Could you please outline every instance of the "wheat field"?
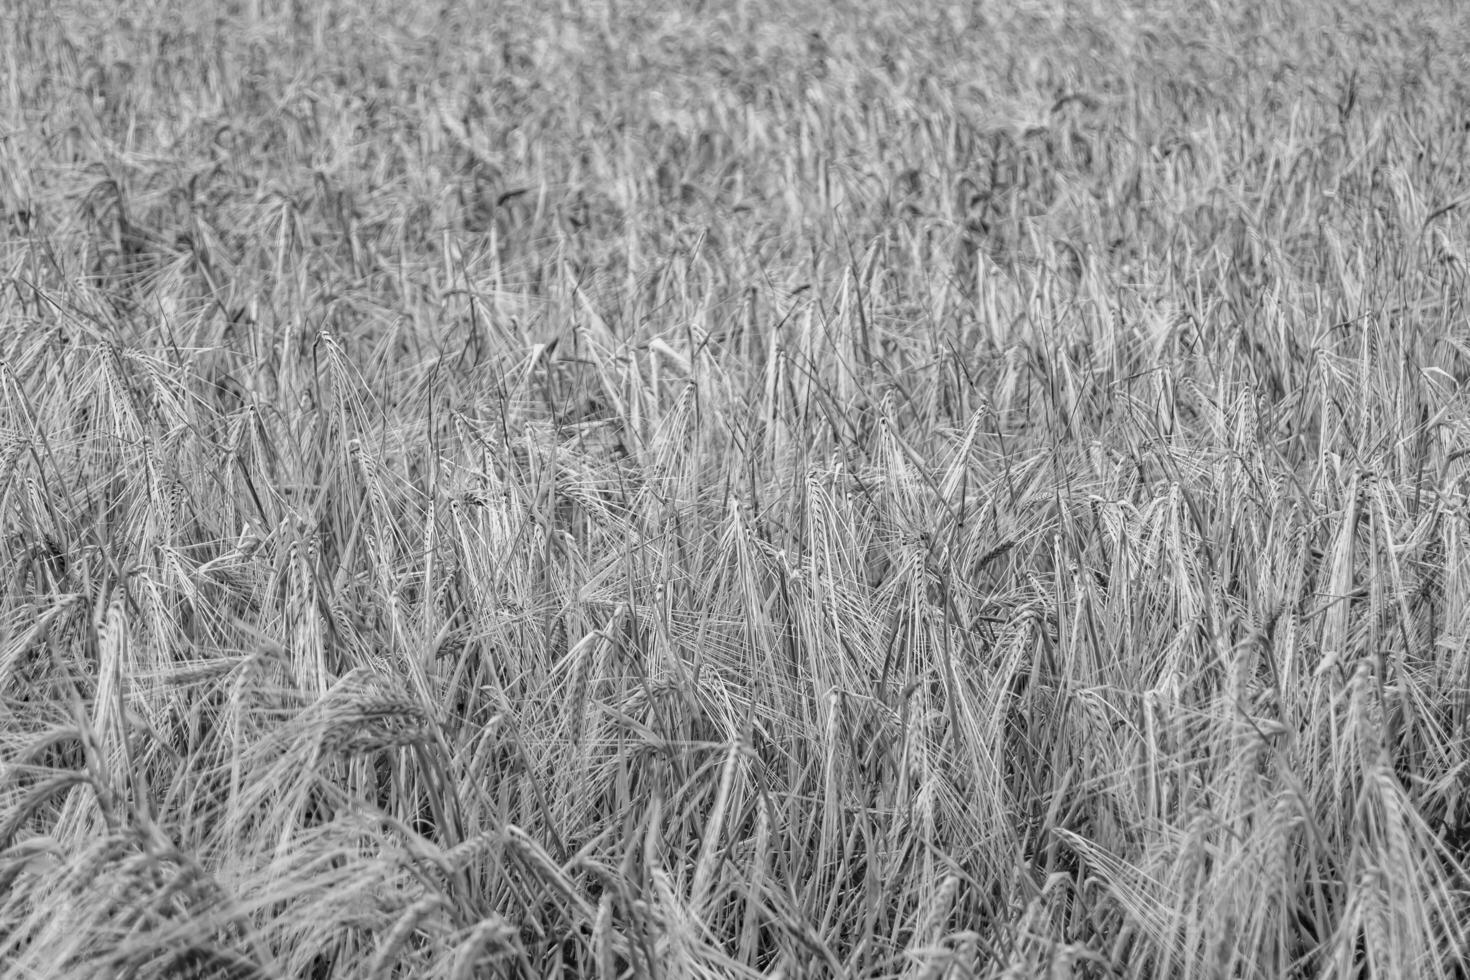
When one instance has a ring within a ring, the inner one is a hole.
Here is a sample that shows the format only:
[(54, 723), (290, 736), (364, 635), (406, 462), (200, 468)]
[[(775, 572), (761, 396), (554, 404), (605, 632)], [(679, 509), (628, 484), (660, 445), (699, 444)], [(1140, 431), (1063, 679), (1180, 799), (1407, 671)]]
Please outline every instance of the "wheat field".
[(8, 980), (468, 980), (472, 978), (1405, 978), (1470, 972), (1470, 325), (1465, 310), (1470, 188), (1470, 17), (1449, 0), (970, 2), (616, 0), (421, 4), (370, 0), (0, 0), (0, 976)]

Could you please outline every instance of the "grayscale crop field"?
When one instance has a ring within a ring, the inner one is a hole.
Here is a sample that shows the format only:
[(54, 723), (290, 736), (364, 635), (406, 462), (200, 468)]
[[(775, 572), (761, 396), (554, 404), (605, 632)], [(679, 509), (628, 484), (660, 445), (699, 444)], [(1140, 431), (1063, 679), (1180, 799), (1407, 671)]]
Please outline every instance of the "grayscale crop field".
[(7, 980), (468, 980), (472, 978), (1452, 978), (1470, 971), (1470, 318), (1470, 17), (1456, 2), (695, 0), (319, 0), (0, 0), (0, 976)]

